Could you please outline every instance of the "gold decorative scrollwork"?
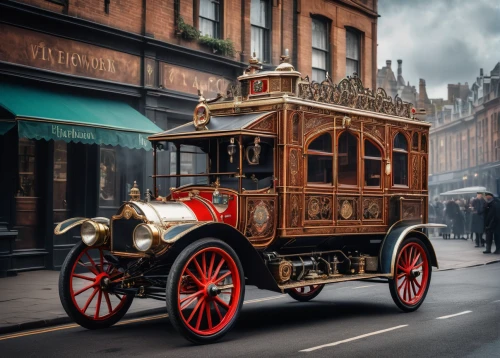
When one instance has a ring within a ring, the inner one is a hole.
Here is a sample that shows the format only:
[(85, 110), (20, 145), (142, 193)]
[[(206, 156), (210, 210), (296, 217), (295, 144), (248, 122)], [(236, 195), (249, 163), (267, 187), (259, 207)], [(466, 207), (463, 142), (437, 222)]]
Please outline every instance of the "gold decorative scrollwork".
[(381, 198), (367, 198), (363, 200), (363, 218), (366, 219), (370, 220), (377, 219), (382, 219), (382, 215), (383, 199)]
[(280, 79), (278, 78), (271, 78), (270, 81), (270, 92), (276, 92), (280, 91), (281, 87), (280, 86)]
[(273, 234), (274, 224), (274, 201), (254, 200), (249, 200), (247, 206), (247, 220), (246, 235), (249, 237), (268, 237)]
[(358, 202), (359, 198), (347, 197), (340, 197), (337, 199), (338, 213), (338, 220), (358, 220)]
[(412, 162), (412, 188), (414, 189), (418, 189), (419, 187), (419, 178), (418, 157), (416, 156), (414, 156)]
[(298, 180), (298, 165), (299, 167), (298, 161), (297, 150), (293, 149), (290, 152), (289, 158), (290, 178), (290, 185), (295, 186), (299, 185)]
[(300, 212), (299, 203), (299, 199), (298, 195), (292, 195), (291, 198), (290, 222), (290, 227), (298, 227), (299, 225), (299, 218)]
[(307, 206), (306, 220), (332, 220), (333, 211), (332, 208), (332, 200), (330, 197), (322, 196), (306, 196), (306, 208)]
[(403, 102), (401, 98), (396, 95), (394, 99), (386, 94), (385, 89), (379, 88), (375, 91), (365, 88), (361, 80), (355, 75), (344, 79), (335, 85), (330, 78), (326, 79), (320, 83), (313, 81), (311, 83), (307, 77), (299, 82), (298, 89), (298, 97), (305, 99), (360, 109), (367, 110), (409, 118), (413, 118), (411, 111), (413, 106), (411, 103)]

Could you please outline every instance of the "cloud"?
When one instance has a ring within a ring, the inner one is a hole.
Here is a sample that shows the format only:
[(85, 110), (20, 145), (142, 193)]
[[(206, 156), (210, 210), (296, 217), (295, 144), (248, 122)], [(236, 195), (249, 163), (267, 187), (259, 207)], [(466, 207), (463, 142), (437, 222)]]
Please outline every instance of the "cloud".
[(385, 66), (385, 60), (403, 59), (403, 78), (417, 87), (419, 78), (425, 78), (427, 86), (427, 92), (430, 98), (447, 98), (447, 84), (452, 83), (465, 82), (472, 83), (479, 74), (479, 69), (483, 68), (487, 75), (500, 60), (500, 1), (480, 0), (471, 1), (461, 0), (378, 0), (378, 11), (381, 16), (378, 21), (378, 68)]

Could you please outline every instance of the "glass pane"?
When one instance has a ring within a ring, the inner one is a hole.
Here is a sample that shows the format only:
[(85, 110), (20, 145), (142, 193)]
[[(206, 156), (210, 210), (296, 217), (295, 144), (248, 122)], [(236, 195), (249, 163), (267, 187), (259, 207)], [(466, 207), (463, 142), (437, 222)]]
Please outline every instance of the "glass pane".
[[(198, 147), (190, 146), (181, 146), (180, 167), (180, 174), (186, 175), (189, 174), (199, 174), (207, 172), (207, 155), (201, 151)], [(208, 177), (181, 177), (180, 181), (180, 185), (195, 184), (208, 184)], [(176, 151), (170, 151), (170, 174), (176, 174)], [(176, 187), (176, 177), (170, 179), (170, 187)]]
[(422, 151), (426, 153), (427, 151), (427, 137), (424, 133), (421, 138), (421, 151)]
[(252, 26), (251, 29), (251, 43), (252, 54), (253, 56), (254, 51), (257, 58), (262, 61), (267, 60), (264, 58), (265, 54), (265, 30), (262, 29), (254, 26)]
[(59, 222), (64, 220), (68, 217), (67, 208), (68, 210), (67, 195), (67, 162), (68, 158), (67, 147), (67, 143), (63, 141), (54, 141), (54, 159), (53, 182), (53, 200), (54, 218), (54, 222)]
[(17, 196), (23, 196), (32, 197), (36, 196), (35, 187), (35, 164), (36, 160), (35, 147), (35, 141), (25, 138), (19, 138), (19, 188), (18, 186)]
[(313, 150), (325, 152), (332, 153), (332, 138), (330, 134), (329, 133), (325, 133), (317, 138), (310, 144), (308, 148), (309, 150)]
[(307, 181), (310, 183), (323, 183), (332, 184), (332, 179), (333, 157), (329, 156), (313, 155), (309, 154), (308, 157), (308, 177)]
[(211, 0), (200, 0), (200, 11), (199, 15), (209, 19), (216, 20), (217, 18), (216, 11), (218, 7), (218, 4)]
[(346, 60), (346, 76), (351, 76), (355, 73), (359, 75), (359, 62), (355, 60), (347, 59)]
[(348, 132), (345, 132), (340, 135), (339, 140), (338, 149), (339, 147), (338, 160), (338, 180), (339, 184), (353, 185), (357, 185), (357, 160), (358, 156), (357, 151), (357, 137)]
[(359, 35), (356, 33), (352, 31), (347, 30), (346, 33), (346, 57), (350, 59), (359, 60)]
[(325, 80), (326, 78), (326, 71), (322, 70), (314, 69), (312, 71), (312, 81), (321, 82)]
[(408, 164), (407, 159), (408, 155), (406, 153), (402, 153), (394, 152), (393, 155), (393, 168), (392, 173), (393, 171), (394, 185), (407, 185), (408, 181), (407, 175), (408, 169)]
[(117, 179), (117, 168), (116, 153), (114, 149), (108, 149), (100, 148), (100, 161), (99, 202), (99, 206), (117, 206), (119, 202)]
[(313, 49), (312, 52), (312, 67), (315, 68), (326, 70), (327, 57), (327, 53), (323, 51)]
[(212, 21), (207, 19), (201, 18), (200, 19), (200, 31), (202, 34), (203, 35), (208, 36), (214, 38), (216, 37), (215, 28), (215, 23)]
[(395, 149), (399, 149), (407, 151), (408, 149), (408, 145), (407, 141), (405, 137), (402, 133), (398, 133), (395, 138), (394, 141), (394, 147)]
[(292, 141), (297, 142), (298, 142), (299, 136), (299, 116), (296, 112), (293, 116), (292, 123)]
[(365, 156), (368, 157), (381, 158), (381, 153), (378, 147), (368, 140), (365, 140)]
[(417, 151), (418, 149), (418, 133), (414, 133), (412, 137), (412, 150)]
[(367, 186), (380, 187), (381, 173), (381, 160), (379, 160), (365, 159), (365, 180), (364, 185)]
[(251, 11), (250, 15), (251, 25), (258, 25), (258, 26), (267, 28), (268, 26), (267, 21), (268, 15), (267, 17), (268, 6), (267, 1), (259, 0), (251, 0)]
[(327, 50), (327, 27), (325, 23), (316, 19), (312, 19), (312, 47), (320, 49)]

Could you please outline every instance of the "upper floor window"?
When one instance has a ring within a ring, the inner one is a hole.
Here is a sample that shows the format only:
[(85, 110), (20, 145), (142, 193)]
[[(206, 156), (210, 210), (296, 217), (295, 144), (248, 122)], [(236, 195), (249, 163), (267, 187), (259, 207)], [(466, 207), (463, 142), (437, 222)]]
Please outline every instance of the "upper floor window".
[(408, 141), (402, 133), (398, 133), (394, 139), (393, 152), (393, 185), (408, 185)]
[(353, 29), (348, 28), (346, 31), (346, 76), (352, 76), (354, 72), (360, 75), (360, 39), (361, 37), (359, 32)]
[(326, 74), (328, 70), (328, 42), (328, 24), (324, 21), (317, 19), (313, 18), (312, 21), (312, 80), (314, 81), (321, 82), (326, 79)]
[(214, 38), (220, 38), (220, 8), (218, 0), (200, 0), (199, 21), (199, 27), (201, 34)]
[(263, 62), (270, 62), (270, 13), (269, 8), (270, 2), (267, 0), (251, 0), (250, 18), (251, 26), (251, 49), (252, 53), (255, 52), (256, 57), (260, 59)]
[(369, 140), (365, 140), (365, 144), (364, 163), (365, 174), (364, 185), (372, 187), (381, 187), (382, 160), (381, 150)]
[(313, 141), (310, 144), (307, 150), (308, 160), (308, 170), (307, 168), (308, 175), (307, 179), (308, 183), (327, 184), (332, 185), (333, 165), (332, 137), (328, 132), (318, 137)]
[(358, 185), (357, 175), (358, 167), (357, 169), (358, 159), (358, 138), (349, 132), (344, 132), (339, 136), (338, 145), (338, 181), (339, 185)]

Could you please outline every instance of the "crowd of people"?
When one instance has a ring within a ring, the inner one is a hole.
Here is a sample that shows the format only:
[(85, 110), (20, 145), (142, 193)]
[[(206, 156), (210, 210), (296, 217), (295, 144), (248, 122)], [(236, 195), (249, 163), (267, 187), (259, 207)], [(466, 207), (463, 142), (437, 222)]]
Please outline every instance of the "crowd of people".
[(495, 249), (494, 254), (500, 254), (500, 200), (494, 196), (491, 192), (478, 192), (476, 196), (466, 200), (464, 199), (441, 201), (436, 197), (431, 205), (434, 212), (434, 222), (446, 224), (446, 228), (440, 230), (439, 235), (446, 239), (458, 239), (468, 240), (469, 238), (475, 242), (475, 247), (485, 247), (483, 253), (487, 254), (492, 253), (492, 244), (495, 243)]

